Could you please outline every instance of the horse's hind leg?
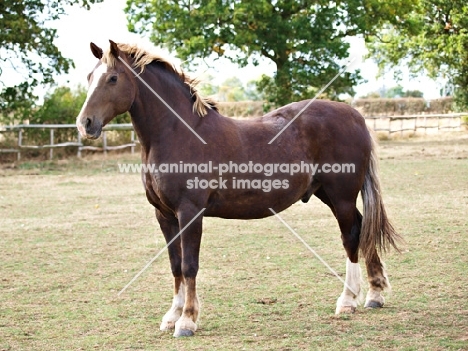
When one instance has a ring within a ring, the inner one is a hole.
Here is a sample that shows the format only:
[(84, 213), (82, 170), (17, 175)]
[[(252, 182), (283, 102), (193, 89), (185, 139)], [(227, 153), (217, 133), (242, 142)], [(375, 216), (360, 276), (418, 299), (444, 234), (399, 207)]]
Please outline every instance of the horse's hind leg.
[[(168, 251), (170, 260), (171, 268), (174, 278), (174, 295), (172, 305), (163, 318), (160, 326), (160, 330), (165, 331), (174, 329), (176, 322), (181, 316), (185, 301), (185, 291), (184, 282), (181, 269), (182, 256), (181, 251), (181, 241), (179, 236), (168, 248)], [(179, 233), (179, 223), (176, 218), (163, 215), (160, 211), (156, 209), (156, 216), (166, 241), (168, 243)]]
[(342, 199), (334, 194), (330, 189), (328, 194), (322, 186), (315, 194), (321, 200), (330, 207), (336, 218), (340, 227), (342, 242), (348, 257), (346, 263), (346, 273), (344, 289), (337, 301), (336, 314), (345, 313), (353, 313), (358, 305), (361, 293), (361, 270), (358, 262), (359, 236), (361, 227), (362, 217), (356, 207), (356, 199), (353, 195), (348, 199)]
[(369, 289), (366, 297), (365, 308), (378, 308), (383, 307), (385, 300), (381, 293), (384, 289), (391, 290), (390, 284), (382, 262), (376, 250), (375, 252), (371, 257), (366, 260), (366, 265), (369, 285)]

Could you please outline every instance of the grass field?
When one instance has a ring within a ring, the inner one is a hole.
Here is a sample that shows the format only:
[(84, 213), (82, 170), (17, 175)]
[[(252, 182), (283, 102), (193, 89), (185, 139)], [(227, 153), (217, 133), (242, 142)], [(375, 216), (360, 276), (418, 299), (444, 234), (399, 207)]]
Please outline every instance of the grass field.
[[(444, 138), (381, 142), (381, 176), (387, 208), (395, 225), (407, 240), (402, 254), (390, 253), (385, 258), (393, 290), (384, 308), (379, 310), (366, 310), (360, 307), (354, 315), (334, 316), (335, 303), (343, 286), (275, 217), (251, 222), (205, 218), (198, 286), (203, 309), (195, 338), (173, 339), (172, 334), (159, 331), (160, 320), (171, 304), (172, 282), (167, 254), (163, 254), (120, 298), (116, 294), (164, 245), (152, 208), (146, 201), (139, 175), (118, 174), (117, 162), (137, 162), (137, 155), (90, 156), (83, 159), (3, 165), (0, 171), (0, 350), (374, 350), (468, 350), (468, 219), (468, 134), (449, 133)], [(307, 204), (297, 203), (281, 215), (331, 266), (344, 276), (345, 260), (337, 224), (327, 207), (314, 198)]]

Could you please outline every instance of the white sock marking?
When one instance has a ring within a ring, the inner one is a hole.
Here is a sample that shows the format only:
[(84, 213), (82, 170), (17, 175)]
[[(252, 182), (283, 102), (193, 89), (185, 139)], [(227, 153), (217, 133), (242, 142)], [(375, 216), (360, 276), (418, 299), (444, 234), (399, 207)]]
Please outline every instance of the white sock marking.
[(349, 307), (356, 308), (361, 298), (361, 280), (362, 282), (361, 269), (359, 263), (352, 263), (347, 257), (346, 266), (346, 275), (344, 289), (337, 302), (336, 314), (339, 314), (342, 307)]
[(182, 282), (179, 287), (178, 294), (174, 295), (172, 305), (168, 312), (164, 315), (160, 329), (165, 331), (168, 327), (168, 324), (172, 324), (171, 328), (175, 322), (180, 318), (185, 302), (185, 286)]

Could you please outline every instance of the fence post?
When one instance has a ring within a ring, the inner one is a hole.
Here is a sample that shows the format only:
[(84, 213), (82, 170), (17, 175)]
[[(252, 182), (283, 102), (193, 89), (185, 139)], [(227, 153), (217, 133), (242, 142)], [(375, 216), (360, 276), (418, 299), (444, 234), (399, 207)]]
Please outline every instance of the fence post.
[(18, 136), (18, 147), (17, 160), (20, 161), (21, 157), (21, 153), (22, 137), (22, 129), (19, 129)]
[[(50, 129), (50, 145), (53, 146), (54, 144), (54, 129)], [(50, 148), (49, 157), (51, 161), (53, 158), (53, 147)]]
[(107, 144), (106, 131), (103, 131), (102, 135), (103, 141), (103, 151), (104, 155), (107, 155)]
[(133, 144), (135, 143), (135, 134), (133, 129), (131, 132), (131, 145), (132, 143), (131, 149), (131, 153), (134, 154), (134, 150), (135, 148)]
[(81, 145), (78, 145), (77, 156), (77, 157), (81, 158), (82, 155), (81, 154), (82, 146), (81, 135), (79, 131), (78, 132), (78, 143)]

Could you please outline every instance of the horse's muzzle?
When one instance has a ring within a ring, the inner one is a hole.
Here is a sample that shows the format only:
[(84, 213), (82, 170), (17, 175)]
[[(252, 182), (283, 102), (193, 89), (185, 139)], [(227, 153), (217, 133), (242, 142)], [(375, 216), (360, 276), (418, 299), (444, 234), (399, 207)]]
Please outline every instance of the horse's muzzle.
[(102, 130), (102, 123), (96, 120), (95, 118), (87, 117), (88, 118), (82, 120), (77, 123), (77, 127), (82, 137), (89, 139), (97, 139), (100, 137)]

